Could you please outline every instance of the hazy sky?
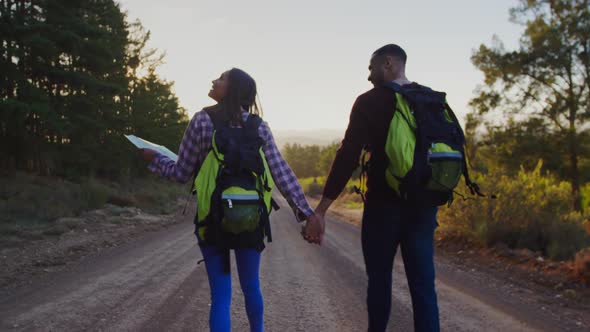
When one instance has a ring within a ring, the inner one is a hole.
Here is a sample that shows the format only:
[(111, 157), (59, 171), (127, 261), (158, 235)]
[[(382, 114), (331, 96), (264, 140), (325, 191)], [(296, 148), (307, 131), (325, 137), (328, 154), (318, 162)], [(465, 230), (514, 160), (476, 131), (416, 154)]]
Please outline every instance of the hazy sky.
[(294, 1), (266, 0), (262, 1), (184, 0), (118, 0), (131, 20), (138, 18), (152, 34), (150, 46), (166, 51), (166, 63), (158, 70), (162, 77), (175, 82), (175, 90), (182, 105), (189, 110), (190, 115), (213, 102), (207, 96), (212, 80), (231, 67), (239, 67), (251, 74), (257, 82), (265, 118), (273, 129), (312, 129), (327, 128), (338, 129), (346, 127), (351, 106), (357, 96), (372, 87), (367, 80), (369, 59), (372, 52), (386, 43), (397, 43), (408, 52), (407, 74), (409, 79), (448, 93), (448, 99), (460, 119), (469, 111), (467, 104), (476, 86), (482, 82), (483, 77), (470, 62), (471, 53), (482, 43), (489, 44), (496, 33), (509, 49), (515, 47), (523, 27), (508, 22), (510, 8), (517, 4), (516, 0), (487, 0), (341, 1), (302, 0)]

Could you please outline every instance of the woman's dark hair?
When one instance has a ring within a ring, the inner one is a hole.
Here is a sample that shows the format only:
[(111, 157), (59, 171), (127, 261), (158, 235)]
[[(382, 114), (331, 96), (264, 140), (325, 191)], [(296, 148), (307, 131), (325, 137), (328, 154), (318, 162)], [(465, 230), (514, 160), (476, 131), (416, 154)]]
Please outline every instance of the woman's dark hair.
[(236, 125), (238, 124), (242, 124), (242, 108), (252, 114), (262, 116), (262, 111), (257, 98), (257, 92), (256, 83), (252, 77), (243, 70), (236, 68), (232, 68), (228, 73), (228, 86), (226, 95), (215, 107), (221, 114), (223, 120)]

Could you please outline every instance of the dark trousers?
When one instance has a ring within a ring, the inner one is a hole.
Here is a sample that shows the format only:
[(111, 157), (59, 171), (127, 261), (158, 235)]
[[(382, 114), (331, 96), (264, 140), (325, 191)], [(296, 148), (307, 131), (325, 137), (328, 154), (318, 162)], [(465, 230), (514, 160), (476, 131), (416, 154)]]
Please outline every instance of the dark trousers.
[(437, 208), (433, 207), (426, 208), (397, 204), (386, 207), (376, 207), (366, 206), (363, 214), (362, 227), (362, 246), (368, 280), (367, 302), (370, 332), (385, 331), (391, 311), (392, 283), (392, 269), (398, 245), (401, 247), (404, 264), (412, 300), (415, 331), (439, 331), (439, 318), (437, 300), (434, 281), (435, 275), (433, 258), (434, 250), (434, 231), (437, 225), (436, 218)]

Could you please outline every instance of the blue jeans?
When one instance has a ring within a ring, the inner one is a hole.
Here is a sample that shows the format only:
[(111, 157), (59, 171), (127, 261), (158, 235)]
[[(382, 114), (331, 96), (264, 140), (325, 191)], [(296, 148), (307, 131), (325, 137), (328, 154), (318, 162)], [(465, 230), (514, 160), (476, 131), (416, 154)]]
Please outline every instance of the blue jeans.
[[(211, 291), (211, 306), (209, 320), (211, 332), (228, 332), (231, 330), (230, 316), (230, 309), (232, 293), (231, 278), (231, 274), (224, 271), (226, 256), (223, 252), (212, 246), (200, 246), (206, 267)], [(245, 304), (251, 332), (259, 332), (263, 331), (263, 300), (260, 288), (259, 275), (259, 269), (261, 253), (254, 249), (241, 249), (235, 251), (235, 256), (241, 288), (245, 298)]]
[(367, 300), (369, 324), (368, 330), (372, 332), (377, 331), (385, 331), (391, 311), (392, 281), (392, 269), (398, 245), (401, 246), (403, 260), (412, 300), (415, 331), (439, 331), (439, 318), (437, 300), (434, 281), (435, 275), (433, 258), (434, 252), (434, 231), (437, 225), (436, 216), (437, 208), (408, 206), (398, 203), (387, 207), (365, 207), (362, 223), (362, 246), (368, 280)]

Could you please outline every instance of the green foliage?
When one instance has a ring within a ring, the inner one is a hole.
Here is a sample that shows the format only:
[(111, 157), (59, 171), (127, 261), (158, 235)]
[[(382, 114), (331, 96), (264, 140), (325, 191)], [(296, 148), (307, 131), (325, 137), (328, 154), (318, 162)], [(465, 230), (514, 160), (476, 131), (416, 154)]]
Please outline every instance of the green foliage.
[(323, 191), (323, 185), (317, 182), (313, 182), (309, 184), (305, 191), (306, 194), (308, 195), (317, 197), (322, 195)]
[(500, 40), (495, 40), (493, 46), (481, 45), (472, 57), (472, 62), (485, 75), (485, 86), (479, 88), (478, 95), (471, 101), (471, 105), (479, 115), (497, 111), (511, 114), (527, 121), (530, 116), (543, 120), (544, 132), (531, 134), (537, 137), (541, 136), (552, 141), (544, 146), (540, 140), (536, 154), (549, 154), (556, 151), (551, 149), (551, 145), (560, 144), (558, 155), (568, 167), (563, 171), (572, 185), (572, 199), (577, 210), (581, 210), (579, 188), (582, 181), (580, 167), (590, 152), (588, 148), (588, 129), (587, 122), (590, 117), (590, 81), (587, 76), (590, 71), (589, 51), (590, 39), (590, 8), (587, 0), (520, 0), (518, 6), (511, 11), (512, 20), (523, 25), (525, 29), (518, 50), (513, 51), (505, 50)]
[(586, 185), (582, 187), (581, 191), (582, 199), (582, 206), (583, 210), (586, 214), (590, 216), (590, 183), (586, 183)]
[[(316, 177), (327, 176), (329, 173), (337, 152), (340, 146), (340, 143), (334, 143), (327, 146), (312, 145), (304, 146), (296, 143), (292, 144), (287, 143), (282, 152), (285, 159), (299, 178)], [(353, 179), (358, 180), (360, 173), (360, 160), (359, 162), (359, 166), (353, 173), (351, 177)]]
[[(299, 181), (305, 194), (309, 196), (313, 196), (316, 197), (321, 195), (323, 191), (325, 184), (327, 176), (320, 176), (318, 177), (300, 178)], [(358, 201), (360, 201), (360, 195), (355, 193), (354, 188), (358, 183), (352, 178), (347, 184), (342, 194), (342, 196), (352, 195), (349, 200), (353, 201), (357, 201), (355, 197), (353, 200), (352, 196), (358, 197)]]
[(334, 143), (322, 148), (318, 162), (318, 170), (320, 174), (326, 175), (329, 173), (337, 151), (340, 146), (340, 143)]
[(319, 171), (318, 166), (320, 158), (320, 153), (321, 149), (320, 146), (316, 145), (303, 146), (297, 143), (291, 144), (287, 143), (284, 148), (283, 151), (284, 158), (298, 177), (314, 177), (322, 175)]
[(137, 156), (129, 152), (134, 150), (124, 139), (123, 134), (140, 134), (176, 150), (188, 121), (186, 113), (178, 104), (178, 100), (172, 90), (172, 83), (161, 80), (155, 73), (157, 66), (162, 63), (162, 55), (146, 46), (150, 35), (139, 22), (127, 23), (125, 14), (114, 0), (85, 0), (68, 2), (53, 0), (37, 2), (0, 0), (1, 23), (0, 27), (0, 70), (3, 74), (0, 85), (0, 169), (25, 170), (48, 175), (56, 175), (75, 180), (94, 175), (115, 179), (144, 174), (145, 165), (139, 162)]
[[(571, 185), (541, 171), (542, 163), (540, 161), (532, 171), (520, 170), (515, 176), (509, 176), (497, 171), (493, 171), (477, 179), (484, 191), (497, 194), (497, 199), (462, 200), (458, 196), (450, 208), (440, 208), (439, 218), (443, 232), (455, 232), (475, 239), (486, 245), (503, 243), (512, 248), (525, 248), (542, 253), (556, 259), (572, 258), (579, 249), (590, 246), (590, 238), (583, 228), (583, 218), (581, 214), (572, 210), (571, 199)], [(461, 191), (466, 192), (465, 187)]]
[(319, 177), (300, 178), (299, 181), (305, 194), (309, 196), (316, 197), (322, 194), (323, 187), (325, 183), (326, 176)]

